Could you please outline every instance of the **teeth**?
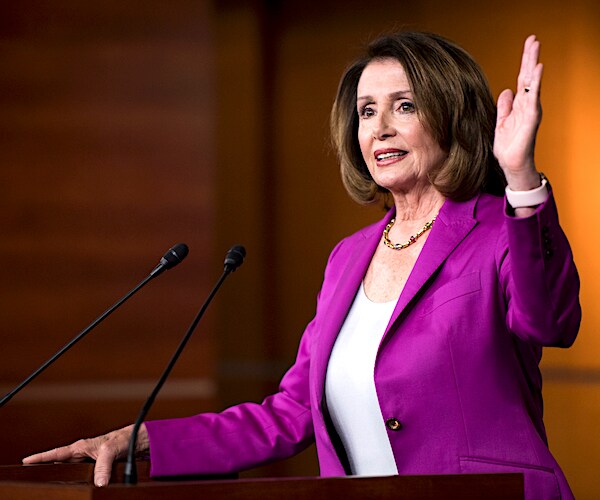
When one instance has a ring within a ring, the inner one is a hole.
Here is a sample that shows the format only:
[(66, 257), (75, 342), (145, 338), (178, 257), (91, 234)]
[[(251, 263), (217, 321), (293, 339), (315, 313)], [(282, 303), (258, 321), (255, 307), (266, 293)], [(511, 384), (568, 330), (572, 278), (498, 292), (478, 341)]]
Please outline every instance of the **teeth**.
[(377, 161), (382, 161), (391, 158), (403, 156), (407, 153), (404, 151), (398, 151), (400, 152), (396, 152), (384, 153), (376, 156)]

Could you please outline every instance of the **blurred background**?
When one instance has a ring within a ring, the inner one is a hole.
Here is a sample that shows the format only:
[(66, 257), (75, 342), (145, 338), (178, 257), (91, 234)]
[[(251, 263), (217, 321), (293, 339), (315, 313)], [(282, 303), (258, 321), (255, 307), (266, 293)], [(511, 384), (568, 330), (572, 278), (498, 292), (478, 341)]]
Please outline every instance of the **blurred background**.
[[(579, 498), (598, 498), (600, 375), (598, 328), (600, 324), (597, 250), (600, 178), (597, 118), (600, 113), (600, 5), (594, 0), (489, 0), (358, 2), (159, 0), (21, 0), (0, 6), (0, 319), (1, 323), (0, 388), (3, 395), (143, 278), (169, 247), (181, 240), (191, 247), (188, 260), (147, 287), (0, 411), (0, 464), (18, 463), (27, 454), (100, 433), (131, 422), (220, 272), (225, 251), (234, 243), (244, 243), (249, 254), (243, 267), (229, 278), (189, 345), (149, 417), (155, 419), (215, 411), (237, 401), (259, 400), (273, 389), (293, 358), (303, 328), (311, 318), (328, 253), (340, 238), (381, 217), (382, 211), (353, 204), (343, 191), (328, 137), (328, 116), (341, 72), (371, 38), (397, 28), (433, 31), (453, 39), (473, 54), (487, 72), (494, 94), (515, 85), (523, 40), (533, 32), (542, 40), (544, 118), (538, 142), (537, 163), (553, 183), (563, 226), (572, 244), (582, 280), (583, 325), (576, 345), (570, 350), (546, 350), (543, 361), (546, 424), (551, 448)], [(243, 474), (253, 476), (318, 475), (314, 448), (293, 459)]]

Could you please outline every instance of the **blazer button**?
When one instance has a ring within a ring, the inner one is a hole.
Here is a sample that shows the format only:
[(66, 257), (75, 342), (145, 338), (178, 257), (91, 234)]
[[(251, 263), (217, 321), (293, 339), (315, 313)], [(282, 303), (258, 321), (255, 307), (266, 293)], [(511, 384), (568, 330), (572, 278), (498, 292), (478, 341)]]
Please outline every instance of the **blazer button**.
[(394, 418), (389, 418), (391, 419), (386, 420), (385, 424), (388, 429), (393, 431), (397, 431), (401, 429), (402, 428), (402, 424), (401, 423), (398, 419)]

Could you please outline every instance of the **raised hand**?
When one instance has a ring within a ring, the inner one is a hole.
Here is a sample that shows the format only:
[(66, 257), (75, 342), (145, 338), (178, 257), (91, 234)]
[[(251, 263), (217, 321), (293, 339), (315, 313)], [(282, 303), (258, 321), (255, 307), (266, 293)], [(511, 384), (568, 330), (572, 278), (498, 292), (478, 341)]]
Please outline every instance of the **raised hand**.
[(534, 163), (534, 152), (537, 132), (541, 121), (542, 113), (540, 101), (540, 89), (543, 65), (538, 62), (540, 48), (540, 44), (534, 35), (530, 35), (525, 42), (517, 85), (516, 95), (511, 89), (506, 89), (500, 94), (497, 104), (498, 110), (494, 146), (494, 153), (505, 174), (509, 186), (512, 190), (522, 191), (531, 189), (540, 186), (540, 179)]
[[(94, 485), (99, 486), (107, 486), (110, 480), (113, 462), (118, 459), (126, 457), (133, 426), (129, 426), (98, 437), (79, 440), (70, 445), (32, 455), (23, 459), (23, 464), (29, 464), (49, 462), (81, 462), (91, 458), (96, 461), (94, 472)], [(148, 439), (145, 426), (143, 423), (138, 432), (137, 452), (142, 453), (148, 450)]]

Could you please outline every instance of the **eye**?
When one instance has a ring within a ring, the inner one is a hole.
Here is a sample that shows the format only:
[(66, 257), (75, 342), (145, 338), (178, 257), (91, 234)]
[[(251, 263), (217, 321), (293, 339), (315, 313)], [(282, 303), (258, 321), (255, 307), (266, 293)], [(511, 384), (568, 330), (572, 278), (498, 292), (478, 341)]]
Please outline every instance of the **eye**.
[(411, 113), (415, 112), (415, 105), (410, 101), (408, 101), (404, 100), (406, 101), (401, 101), (398, 106), (398, 110), (402, 113)]
[(375, 111), (370, 105), (366, 105), (361, 108), (360, 108), (358, 112), (360, 117), (363, 118), (369, 118), (375, 115)]

